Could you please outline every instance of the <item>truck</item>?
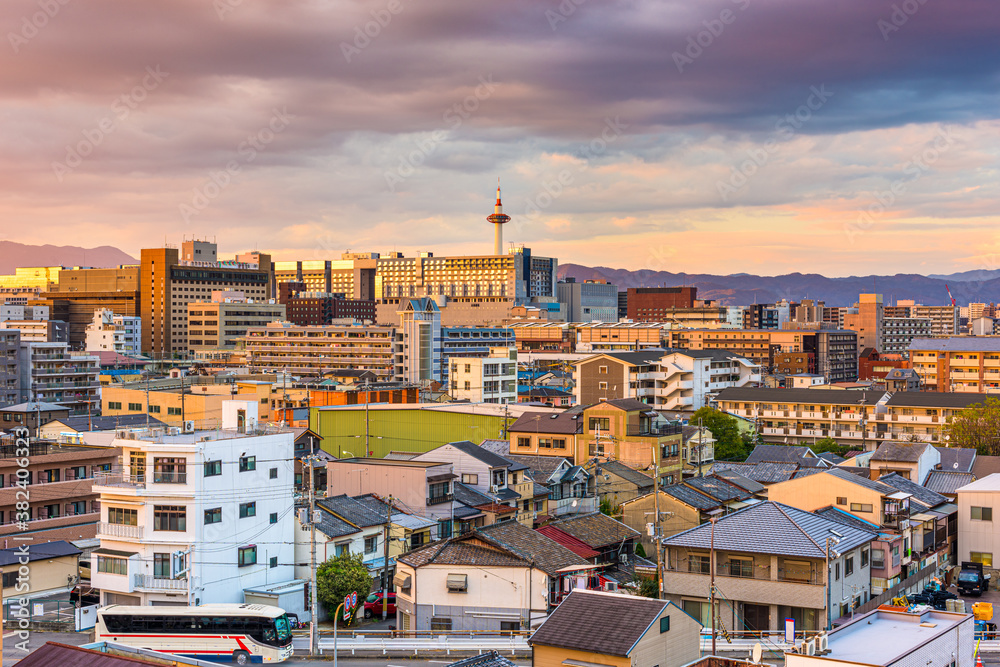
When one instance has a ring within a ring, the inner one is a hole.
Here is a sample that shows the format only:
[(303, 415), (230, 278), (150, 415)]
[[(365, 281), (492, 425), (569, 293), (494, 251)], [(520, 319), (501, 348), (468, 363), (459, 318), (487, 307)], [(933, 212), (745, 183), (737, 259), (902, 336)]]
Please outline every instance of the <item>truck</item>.
[(983, 567), (981, 563), (963, 562), (957, 578), (957, 586), (960, 594), (967, 595), (981, 596), (988, 588), (990, 576), (983, 573)]

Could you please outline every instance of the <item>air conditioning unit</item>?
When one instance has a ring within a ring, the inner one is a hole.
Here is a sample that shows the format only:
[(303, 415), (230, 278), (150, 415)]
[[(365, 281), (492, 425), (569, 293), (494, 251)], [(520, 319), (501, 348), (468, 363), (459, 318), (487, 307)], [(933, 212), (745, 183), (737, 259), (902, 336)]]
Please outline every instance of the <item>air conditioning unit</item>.
[(614, 581), (607, 581), (604, 585), (604, 591), (618, 591), (618, 583)]
[(815, 638), (816, 653), (819, 655), (824, 655), (830, 652), (828, 645), (828, 636), (824, 631), (817, 636)]
[(182, 429), (179, 427), (169, 427), (168, 430), (168, 435), (174, 436), (179, 435), (182, 433)]
[(186, 420), (184, 423), (184, 433), (193, 433), (195, 430), (195, 424), (194, 420)]
[(500, 488), (499, 485), (495, 485), (495, 484), (491, 486), (491, 490), (494, 494), (499, 492)]
[(619, 563), (627, 565), (629, 561), (629, 559), (628, 554), (624, 553), (620, 553), (622, 554), (619, 554)]
[(810, 656), (814, 656), (816, 652), (816, 648), (814, 640), (810, 639), (804, 643), (804, 654)]

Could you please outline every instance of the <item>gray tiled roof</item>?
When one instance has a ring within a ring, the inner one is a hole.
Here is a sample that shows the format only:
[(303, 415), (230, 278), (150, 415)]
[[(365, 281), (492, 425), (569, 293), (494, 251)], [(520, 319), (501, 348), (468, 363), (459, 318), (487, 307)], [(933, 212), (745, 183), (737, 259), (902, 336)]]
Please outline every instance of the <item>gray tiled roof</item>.
[(834, 465), (838, 464), (845, 461), (846, 459), (832, 452), (824, 452), (817, 454), (818, 457)]
[(801, 477), (806, 477), (824, 472), (824, 471), (828, 469), (820, 468), (801, 468), (794, 472), (791, 479), (797, 479)]
[(746, 459), (746, 463), (775, 462), (798, 462), (802, 459), (807, 458), (816, 458), (808, 446), (779, 445), (773, 444), (758, 444)]
[(942, 470), (940, 471), (930, 471), (923, 485), (928, 489), (941, 494), (955, 494), (957, 489), (970, 483), (975, 480), (975, 476), (970, 472), (955, 472)]
[(896, 491), (881, 482), (872, 480), (868, 476), (856, 474), (840, 467), (835, 467), (824, 471), (826, 474), (833, 475), (842, 479), (858, 485), (878, 492), (885, 495), (888, 495)]
[[(838, 550), (843, 552), (869, 542), (876, 537), (875, 533), (832, 521), (816, 514), (771, 501), (765, 501), (720, 518), (715, 525), (714, 538), (715, 548), (730, 551), (816, 558), (825, 558), (825, 541), (832, 529), (841, 534)], [(711, 527), (708, 523), (662, 540), (664, 545), (708, 549), (710, 545)]]
[(471, 487), (457, 481), (454, 485), (453, 495), (455, 500), (471, 507), (487, 504), (494, 502), (491, 497)]
[(360, 527), (366, 527), (386, 523), (385, 513), (380, 513), (366, 502), (361, 502), (344, 494), (316, 501), (318, 505), (350, 523)]
[(582, 431), (582, 421), (576, 412), (563, 411), (554, 413), (547, 413), (527, 412), (519, 417), (508, 429), (511, 433), (547, 433), (572, 435)]
[(919, 407), (963, 408), (973, 404), (983, 403), (989, 396), (988, 394), (965, 392), (897, 392), (886, 402), (886, 406)]
[(870, 406), (879, 402), (887, 394), (882, 391), (849, 391), (833, 389), (796, 389), (774, 388), (736, 387), (731, 387), (721, 390), (716, 399), (720, 401), (726, 401), (782, 403), (786, 404), (797, 403), (825, 405), (859, 405), (863, 397), (866, 404)]
[(481, 447), (498, 455), (506, 457), (510, 454), (510, 444), (509, 440), (495, 439), (485, 439), (480, 444)]
[[(492, 468), (501, 468), (509, 466), (511, 461), (506, 458), (469, 441), (454, 441), (447, 444), (478, 460)], [(432, 454), (434, 450), (430, 450), (427, 454)]]
[(940, 456), (940, 469), (944, 471), (959, 472), (972, 472), (973, 467), (977, 456), (976, 450), (972, 448), (948, 447), (935, 447)]
[(740, 474), (734, 470), (727, 469), (725, 470), (713, 471), (713, 475), (739, 487), (752, 494), (761, 493), (767, 488), (765, 486), (755, 481)]
[(492, 651), (459, 660), (448, 665), (445, 667), (516, 667), (515, 663), (503, 656), (497, 651)]
[(721, 503), (717, 500), (691, 488), (682, 484), (676, 484), (662, 488), (665, 493), (672, 496), (685, 503), (700, 510), (710, 510), (720, 507)]
[(600, 464), (600, 468), (609, 472), (636, 485), (639, 489), (652, 488), (654, 484), (653, 478), (618, 461), (608, 461)]
[(319, 531), (331, 538), (341, 537), (359, 532), (360, 529), (341, 519), (325, 511), (320, 510), (321, 521), (316, 526)]
[(994, 352), (1000, 352), (1000, 339), (989, 337), (965, 336), (942, 338), (913, 338), (908, 349), (913, 350), (954, 351), (962, 352), (967, 351)]
[(872, 461), (893, 461), (916, 462), (930, 445), (925, 443), (886, 441), (880, 445), (870, 459)]
[(814, 513), (835, 522), (854, 527), (861, 530), (865, 530), (873, 532), (877, 532), (880, 527), (873, 523), (864, 520), (834, 506), (829, 506), (816, 510)]
[(888, 485), (899, 491), (912, 494), (911, 502), (914, 500), (928, 508), (931, 508), (949, 502), (948, 498), (930, 489), (920, 485), (905, 478), (896, 473), (890, 473), (881, 476), (878, 481)]
[(588, 514), (563, 518), (549, 523), (595, 549), (620, 543), (624, 540), (639, 537), (640, 533), (632, 528), (600, 512), (595, 512)]
[(711, 477), (695, 477), (687, 480), (683, 483), (722, 502), (746, 499), (751, 495), (743, 490), (728, 483), (722, 479)]
[(587, 566), (589, 562), (557, 542), (542, 534), (515, 521), (507, 521), (476, 529), (475, 533), (487, 540), (503, 547), (534, 563), (538, 568), (553, 576), (559, 569), (570, 566)]
[(781, 463), (763, 462), (757, 464), (747, 476), (754, 480), (764, 484), (781, 482), (791, 479), (798, 467), (796, 463)]
[(506, 457), (513, 461), (525, 465), (529, 471), (532, 478), (535, 482), (545, 483), (548, 479), (563, 462), (568, 462), (568, 459), (561, 457), (549, 456), (513, 455)]
[(989, 456), (977, 455), (972, 470), (977, 479), (981, 479), (993, 473), (1000, 473), (1000, 456)]

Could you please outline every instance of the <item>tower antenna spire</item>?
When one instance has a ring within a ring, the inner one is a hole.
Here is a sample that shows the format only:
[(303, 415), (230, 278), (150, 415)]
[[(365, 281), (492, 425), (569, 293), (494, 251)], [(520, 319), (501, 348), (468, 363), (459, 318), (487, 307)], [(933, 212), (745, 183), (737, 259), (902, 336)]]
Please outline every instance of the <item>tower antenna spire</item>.
[(503, 213), (501, 200), (500, 179), (498, 176), (497, 196), (494, 213), (487, 217), (488, 222), (494, 225), (495, 234), (494, 255), (502, 255), (503, 241), (502, 226), (511, 220), (510, 216)]

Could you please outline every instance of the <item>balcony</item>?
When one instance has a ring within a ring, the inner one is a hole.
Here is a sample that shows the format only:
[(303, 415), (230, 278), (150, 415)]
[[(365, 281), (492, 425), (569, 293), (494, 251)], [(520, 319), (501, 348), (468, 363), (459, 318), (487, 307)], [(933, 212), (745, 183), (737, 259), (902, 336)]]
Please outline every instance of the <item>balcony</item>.
[(188, 579), (180, 579), (158, 578), (153, 576), (142, 574), (135, 574), (133, 577), (133, 588), (137, 590), (160, 591), (188, 591)]
[(426, 503), (428, 506), (440, 504), (453, 501), (453, 495), (449, 493), (450, 494), (435, 495), (429, 496)]
[(627, 436), (648, 437), (654, 437), (676, 435), (682, 433), (682, 426), (678, 424), (664, 424), (660, 425), (628, 425), (626, 432)]
[(139, 526), (118, 524), (114, 524), (103, 522), (98, 522), (97, 537), (102, 537), (118, 539), (124, 538), (127, 539), (142, 539), (144, 532), (143, 527)]
[[(725, 568), (720, 566), (716, 573), (726, 578), (725, 589), (728, 599), (755, 604), (795, 606), (819, 609), (825, 607), (825, 587), (819, 582), (804, 582), (791, 579), (778, 579), (762, 576), (732, 576), (722, 572)], [(705, 598), (709, 598), (710, 578), (709, 573), (689, 572), (682, 570), (676, 570), (668, 567), (664, 579), (664, 586), (667, 594)], [(738, 575), (746, 572), (742, 567), (737, 570)]]

